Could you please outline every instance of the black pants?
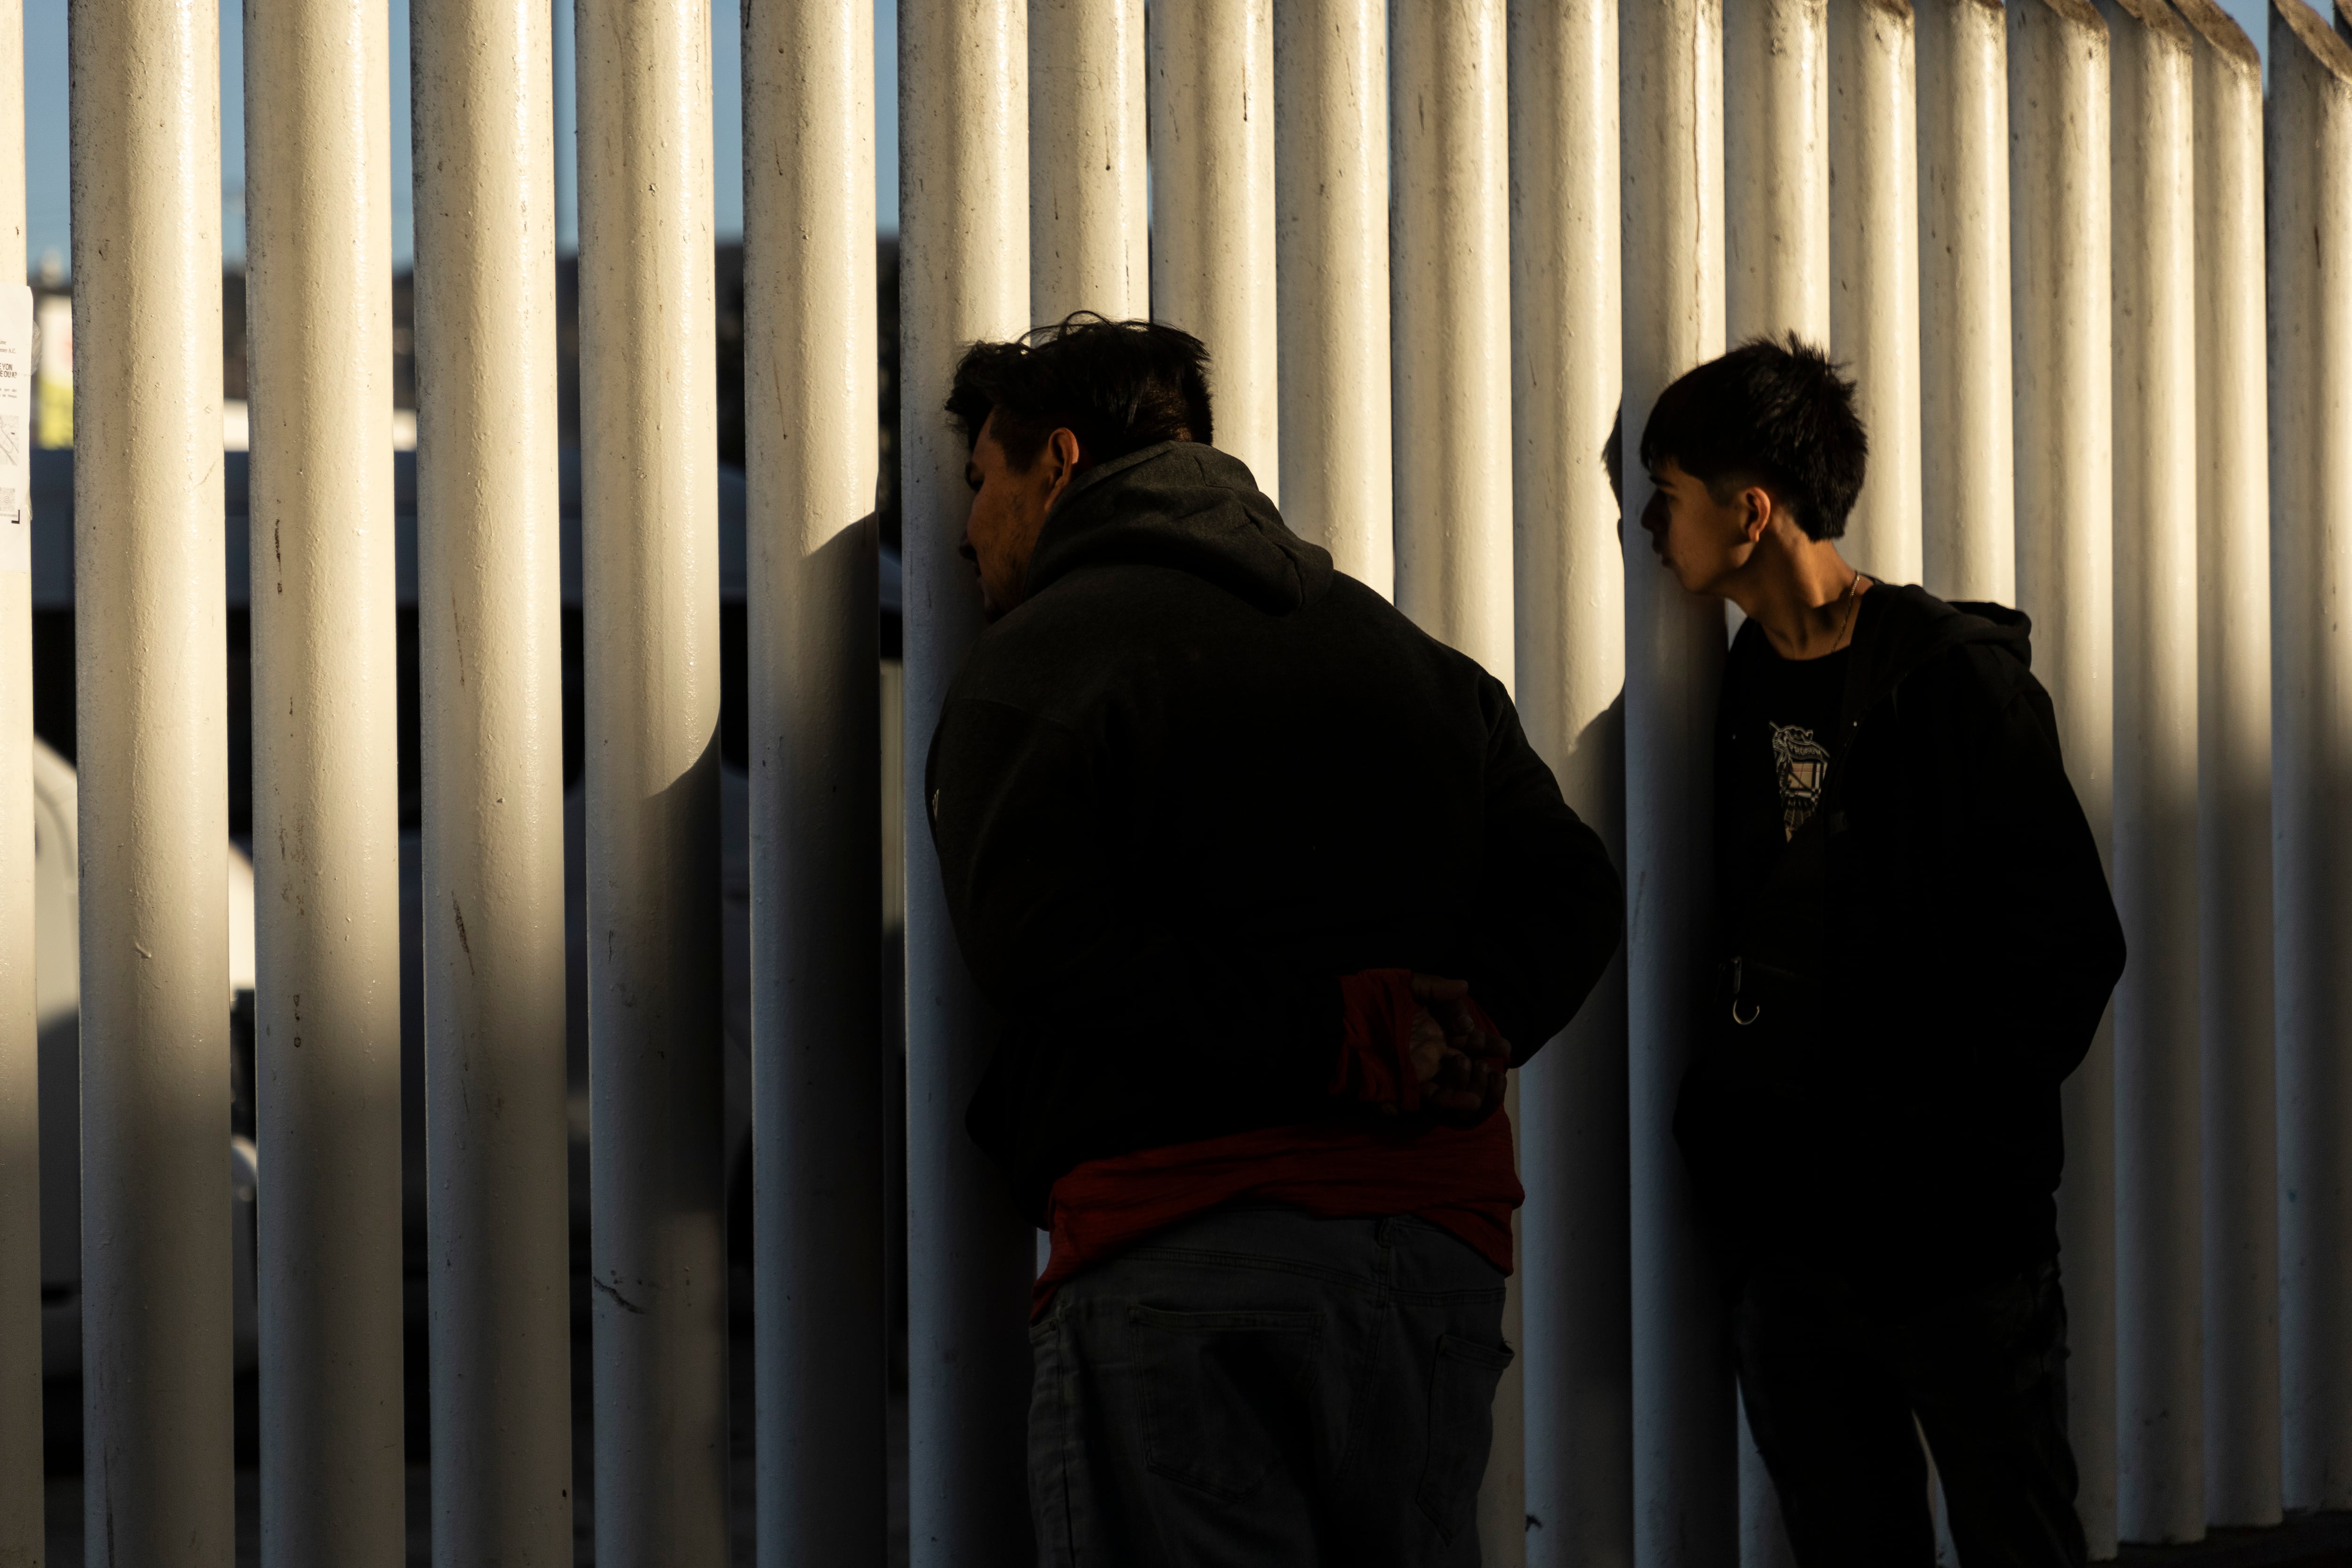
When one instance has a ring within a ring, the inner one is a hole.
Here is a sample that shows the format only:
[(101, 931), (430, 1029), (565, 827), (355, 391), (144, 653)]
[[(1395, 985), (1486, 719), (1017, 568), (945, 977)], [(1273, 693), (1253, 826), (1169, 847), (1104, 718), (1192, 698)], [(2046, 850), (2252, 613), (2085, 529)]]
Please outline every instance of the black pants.
[(1786, 1262), (1759, 1264), (1744, 1284), (1734, 1318), (1739, 1378), (1752, 1432), (1778, 1490), (1795, 1554), (1802, 1568), (1930, 1568), (1935, 1552), (1924, 1461), (1913, 1422), (1925, 1433), (1943, 1486), (1954, 1542), (1965, 1568), (2079, 1568), (2086, 1560), (2085, 1538), (2074, 1507), (2078, 1477), (2066, 1434), (2064, 1311), (2055, 1261), (1891, 1322), (1862, 1310), (1834, 1281)]

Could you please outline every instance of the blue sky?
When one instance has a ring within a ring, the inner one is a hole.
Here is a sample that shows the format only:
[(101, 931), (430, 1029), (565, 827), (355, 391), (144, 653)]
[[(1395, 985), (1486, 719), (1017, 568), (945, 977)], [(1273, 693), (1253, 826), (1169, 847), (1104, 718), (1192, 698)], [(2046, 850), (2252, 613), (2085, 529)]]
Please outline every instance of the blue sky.
[[(69, 262), (67, 0), (25, 0), (26, 36), (28, 257), (37, 267), (45, 249)], [(713, 4), (714, 129), (717, 227), (730, 238), (741, 231), (741, 122), (740, 7), (727, 0)], [(226, 0), (221, 16), (224, 240), (230, 256), (242, 255), (240, 201), (244, 152), (241, 5)], [(413, 226), (408, 107), (410, 0), (389, 0), (395, 259), (404, 265), (410, 256)], [(897, 225), (896, 0), (874, 0), (877, 29), (878, 211), (884, 228)], [(576, 246), (576, 203), (572, 200), (571, 5), (558, 0), (553, 8), (557, 30), (556, 64), (561, 246)]]
[[(70, 260), (68, 143), (67, 0), (25, 0), (28, 182), (28, 256), (37, 266), (45, 250)], [(740, 56), (738, 5), (720, 0), (713, 5), (717, 222), (721, 235), (738, 235), (741, 228)], [(222, 13), (224, 235), (230, 255), (241, 256), (243, 240), (239, 204), (243, 162), (241, 5), (228, 0)], [(875, 0), (877, 80), (877, 214), (886, 231), (897, 226), (896, 0)], [(395, 257), (404, 265), (411, 247), (408, 89), (408, 0), (390, 0)], [(576, 203), (572, 199), (570, 4), (555, 0), (561, 245), (569, 249), (576, 243)], [(2268, 46), (2264, 0), (2222, 0), (2261, 48)]]

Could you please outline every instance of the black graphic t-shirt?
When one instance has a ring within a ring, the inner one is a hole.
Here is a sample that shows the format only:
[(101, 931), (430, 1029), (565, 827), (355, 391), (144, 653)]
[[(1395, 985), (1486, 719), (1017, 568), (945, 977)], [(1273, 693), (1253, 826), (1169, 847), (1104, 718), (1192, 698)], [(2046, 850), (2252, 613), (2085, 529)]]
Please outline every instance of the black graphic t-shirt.
[(1730, 716), (1733, 770), (1739, 794), (1735, 815), (1748, 840), (1749, 864), (1762, 875), (1779, 860), (1780, 850), (1819, 807), (1828, 785), (1852, 648), (1808, 661), (1783, 660), (1766, 647), (1754, 667), (1754, 679), (1739, 683), (1739, 710)]

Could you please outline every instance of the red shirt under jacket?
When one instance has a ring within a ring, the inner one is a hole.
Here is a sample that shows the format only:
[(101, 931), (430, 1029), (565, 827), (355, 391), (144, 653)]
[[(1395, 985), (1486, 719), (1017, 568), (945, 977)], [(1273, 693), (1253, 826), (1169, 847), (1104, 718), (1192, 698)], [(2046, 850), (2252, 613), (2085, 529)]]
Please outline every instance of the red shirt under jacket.
[[(1052, 1254), (1033, 1291), (1033, 1318), (1042, 1315), (1061, 1281), (1182, 1219), (1243, 1197), (1289, 1205), (1323, 1218), (1411, 1214), (1450, 1230), (1507, 1274), (1514, 1268), (1511, 1215), (1522, 1201), (1508, 1118), (1499, 1111), (1472, 1129), (1415, 1124), (1393, 1128), (1360, 1122), (1308, 1124), (1265, 1129), (1085, 1162), (1056, 1180), (1049, 1199)], [(1407, 970), (1385, 968), (1342, 978), (1343, 1046), (1330, 1082), (1334, 1095), (1414, 1112), (1420, 1089), (1405, 1059), (1413, 1004)]]

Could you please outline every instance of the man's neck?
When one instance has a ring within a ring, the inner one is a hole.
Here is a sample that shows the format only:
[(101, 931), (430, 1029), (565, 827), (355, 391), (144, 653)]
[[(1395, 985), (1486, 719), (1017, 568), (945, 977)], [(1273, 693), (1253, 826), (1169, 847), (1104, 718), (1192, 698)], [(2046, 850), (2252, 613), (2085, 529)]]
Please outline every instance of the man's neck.
[(1869, 582), (1842, 559), (1832, 542), (1806, 539), (1793, 546), (1768, 536), (1758, 547), (1727, 594), (1762, 631), (1773, 651), (1784, 659), (1807, 660), (1824, 656), (1846, 647), (1858, 610), (1856, 601)]

